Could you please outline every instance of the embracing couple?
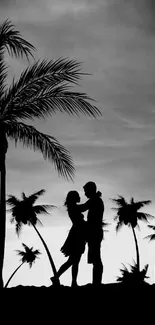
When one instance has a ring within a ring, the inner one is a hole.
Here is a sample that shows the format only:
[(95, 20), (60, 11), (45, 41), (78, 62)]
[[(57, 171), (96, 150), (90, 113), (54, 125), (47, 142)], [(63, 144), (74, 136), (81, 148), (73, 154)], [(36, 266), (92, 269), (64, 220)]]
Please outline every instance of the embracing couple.
[[(61, 251), (68, 259), (59, 269), (57, 273), (57, 277), (52, 277), (51, 280), (53, 284), (57, 284), (59, 277), (70, 267), (72, 267), (72, 287), (77, 286), (77, 280), (78, 270), (79, 264), (81, 257), (85, 250), (86, 242), (88, 245), (88, 263), (93, 265), (93, 279), (92, 283), (96, 285), (100, 284), (102, 280), (103, 266), (102, 264), (100, 251), (101, 247), (101, 242), (103, 238), (103, 218), (104, 206), (103, 202), (101, 198), (101, 192), (97, 191), (96, 184), (91, 181), (87, 183), (83, 187), (85, 195), (88, 199), (84, 204), (79, 204), (80, 200), (79, 192), (75, 191), (70, 191), (67, 195), (64, 205), (66, 206), (69, 216), (72, 222), (72, 226), (65, 242), (61, 249)], [(85, 221), (82, 212), (88, 211), (87, 216), (87, 221)]]

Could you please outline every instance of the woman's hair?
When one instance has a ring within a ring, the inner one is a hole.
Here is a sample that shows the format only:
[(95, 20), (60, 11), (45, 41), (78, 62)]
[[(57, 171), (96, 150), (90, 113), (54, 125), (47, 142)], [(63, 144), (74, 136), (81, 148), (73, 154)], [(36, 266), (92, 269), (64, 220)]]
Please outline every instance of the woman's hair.
[(97, 196), (101, 197), (102, 195), (103, 194), (99, 191), (97, 191), (96, 195), (97, 193)]
[(70, 205), (74, 204), (78, 202), (79, 194), (78, 192), (74, 190), (75, 191), (69, 191), (67, 195), (65, 200), (64, 205), (67, 207)]

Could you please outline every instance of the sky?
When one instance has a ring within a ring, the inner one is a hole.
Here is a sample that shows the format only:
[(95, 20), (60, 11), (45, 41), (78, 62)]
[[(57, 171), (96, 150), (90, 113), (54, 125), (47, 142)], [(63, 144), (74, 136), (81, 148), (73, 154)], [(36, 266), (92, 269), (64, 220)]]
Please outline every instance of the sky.
[[(57, 208), (52, 211), (51, 216), (41, 217), (44, 227), (38, 228), (46, 241), (58, 268), (65, 259), (60, 252), (60, 248), (66, 237), (71, 225), (63, 205), (68, 190), (76, 189), (80, 194), (82, 203), (86, 200), (83, 191), (83, 185), (90, 180), (94, 180), (102, 194), (105, 205), (104, 218), (111, 224), (102, 244), (102, 258), (104, 266), (103, 283), (115, 282), (123, 262), (127, 267), (135, 257), (135, 249), (131, 230), (125, 226), (116, 236), (115, 230), (113, 205), (110, 199), (122, 194), (128, 201), (133, 195), (136, 200), (152, 200), (152, 204), (143, 210), (154, 215), (155, 203), (154, 199), (155, 181), (154, 165), (155, 157), (155, 95), (154, 91), (155, 81), (154, 59), (155, 55), (155, 5), (153, 0), (61, 0), (2, 0), (0, 4), (0, 24), (8, 17), (25, 38), (36, 47), (35, 58), (57, 59), (62, 56), (82, 62), (82, 71), (92, 74), (83, 77), (80, 83), (80, 90), (85, 92), (97, 101), (97, 106), (104, 115), (95, 119), (86, 116), (72, 117), (58, 113), (47, 120), (34, 121), (33, 125), (41, 131), (54, 136), (70, 151), (76, 170), (74, 182), (69, 182), (59, 177), (53, 166), (48, 162), (43, 160), (41, 155), (19, 145), (15, 148), (14, 143), (9, 141), (9, 149), (7, 155), (7, 194), (12, 194), (19, 197), (22, 190), (28, 195), (42, 188), (46, 189), (45, 195), (40, 199), (40, 203), (56, 204)], [(49, 286), (51, 273), (50, 266), (43, 248), (32, 228), (24, 227), (20, 239), (16, 236), (14, 226), (10, 224), (8, 215), (4, 271), (4, 282), (19, 264), (15, 249), (20, 249), (23, 242), (41, 250), (42, 254), (30, 271), (27, 265), (23, 266), (10, 282), (10, 286), (22, 285), (44, 285)], [(141, 232), (137, 231), (141, 257), (141, 269), (148, 262), (149, 266), (148, 275), (150, 276), (149, 283), (153, 283), (155, 279), (155, 242), (150, 243), (142, 238), (150, 233), (145, 225), (140, 223)], [(17, 60), (6, 55), (6, 60), (9, 65), (8, 73), (10, 82), (14, 74), (17, 78), (27, 65), (26, 60)], [(79, 285), (91, 282), (91, 266), (87, 264), (87, 249), (81, 260), (79, 275)], [(61, 278), (62, 284), (70, 285), (71, 275), (69, 270)]]

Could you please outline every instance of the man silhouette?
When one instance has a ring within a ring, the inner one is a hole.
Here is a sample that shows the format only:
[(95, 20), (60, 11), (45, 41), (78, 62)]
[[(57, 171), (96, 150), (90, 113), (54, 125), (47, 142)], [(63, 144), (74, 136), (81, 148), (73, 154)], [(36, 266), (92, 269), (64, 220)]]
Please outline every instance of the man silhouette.
[(89, 264), (93, 264), (93, 279), (92, 283), (96, 285), (101, 284), (102, 280), (103, 266), (101, 258), (101, 244), (103, 237), (103, 231), (102, 226), (103, 222), (104, 204), (101, 198), (101, 192), (97, 191), (97, 187), (95, 183), (91, 181), (90, 181), (85, 184), (83, 188), (84, 188), (85, 195), (88, 199), (88, 201), (80, 206), (80, 210), (83, 212), (87, 210), (88, 210), (87, 219), (87, 232), (88, 254), (88, 262)]

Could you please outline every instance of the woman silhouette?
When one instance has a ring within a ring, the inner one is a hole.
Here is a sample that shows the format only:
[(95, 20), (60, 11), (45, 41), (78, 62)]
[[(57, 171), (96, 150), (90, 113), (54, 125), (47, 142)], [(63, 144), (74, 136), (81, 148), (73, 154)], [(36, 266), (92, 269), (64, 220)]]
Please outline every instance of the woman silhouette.
[(86, 238), (86, 222), (84, 221), (84, 217), (82, 213), (81, 213), (77, 203), (81, 202), (80, 201), (80, 197), (78, 192), (76, 191), (70, 191), (68, 193), (64, 204), (67, 208), (68, 214), (72, 222), (72, 226), (70, 230), (66, 240), (64, 244), (61, 248), (61, 252), (67, 257), (68, 255), (68, 260), (60, 267), (57, 273), (57, 277), (52, 277), (51, 280), (55, 285), (57, 281), (57, 280), (68, 268), (72, 266), (72, 282), (71, 286), (77, 286), (77, 282), (78, 268), (81, 257), (85, 250)]

